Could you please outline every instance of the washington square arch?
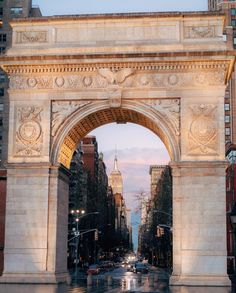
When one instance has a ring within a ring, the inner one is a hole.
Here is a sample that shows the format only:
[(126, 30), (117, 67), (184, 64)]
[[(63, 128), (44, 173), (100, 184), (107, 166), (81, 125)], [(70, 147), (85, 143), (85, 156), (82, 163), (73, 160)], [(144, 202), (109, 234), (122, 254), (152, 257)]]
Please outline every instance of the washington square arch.
[(191, 13), (143, 13), (48, 17), (29, 19), (17, 19), (12, 22), (13, 34), (12, 46), (1, 60), (1, 66), (9, 77), (9, 132), (7, 170), (8, 174), (4, 260), (4, 272), (0, 282), (12, 283), (54, 283), (67, 281), (67, 264), (68, 170), (73, 153), (81, 139), (88, 133), (99, 126), (114, 122), (121, 123), (133, 122), (150, 129), (163, 141), (170, 155), (173, 178), (173, 271), (170, 281), (170, 285), (230, 285), (226, 270), (225, 168), (224, 115), (224, 92), (234, 64), (234, 56), (228, 51), (223, 36), (224, 16), (218, 13), (197, 12)]

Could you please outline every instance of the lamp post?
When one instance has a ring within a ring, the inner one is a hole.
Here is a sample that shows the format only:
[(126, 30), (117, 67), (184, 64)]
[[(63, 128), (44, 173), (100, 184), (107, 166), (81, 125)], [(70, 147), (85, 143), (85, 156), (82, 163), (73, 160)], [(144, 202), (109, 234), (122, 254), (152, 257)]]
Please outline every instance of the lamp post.
[[(71, 214), (75, 216), (76, 228), (76, 230), (74, 234), (75, 236), (68, 241), (68, 242), (74, 239), (75, 237), (76, 241), (76, 249), (75, 251), (76, 255), (75, 270), (75, 274), (77, 278), (78, 270), (78, 254), (79, 240), (79, 236), (83, 234), (85, 234), (85, 231), (84, 233), (80, 233), (79, 228), (79, 223), (80, 219), (85, 217), (89, 215), (95, 214), (99, 214), (99, 212), (92, 212), (85, 214), (85, 211), (83, 210), (71, 210)], [(91, 228), (89, 231), (90, 232)]]
[(234, 263), (234, 273), (235, 275), (236, 263), (236, 258), (235, 260), (236, 254), (236, 205), (235, 203), (229, 215), (232, 228), (233, 228), (233, 247)]

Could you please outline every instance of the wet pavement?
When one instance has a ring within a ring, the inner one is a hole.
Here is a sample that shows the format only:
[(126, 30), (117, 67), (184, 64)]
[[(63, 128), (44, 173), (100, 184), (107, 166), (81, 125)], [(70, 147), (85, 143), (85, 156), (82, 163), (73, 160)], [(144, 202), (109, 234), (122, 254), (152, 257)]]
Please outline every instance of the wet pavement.
[[(0, 284), (0, 293), (136, 293), (153, 292), (166, 293), (236, 293), (235, 288), (219, 287), (190, 287), (180, 286), (168, 287), (168, 274), (162, 270), (150, 269), (150, 273), (142, 275), (141, 282), (138, 278), (138, 275), (127, 271), (123, 268), (119, 268), (93, 277), (93, 283), (91, 286), (87, 286), (86, 274), (79, 274), (78, 279), (72, 279), (72, 284), (70, 285), (63, 284), (57, 285), (23, 285), (19, 284), (15, 285), (11, 284)], [(113, 281), (111, 286), (108, 286), (107, 279), (107, 275), (111, 276)], [(154, 284), (150, 284), (150, 275), (154, 276), (156, 275)]]

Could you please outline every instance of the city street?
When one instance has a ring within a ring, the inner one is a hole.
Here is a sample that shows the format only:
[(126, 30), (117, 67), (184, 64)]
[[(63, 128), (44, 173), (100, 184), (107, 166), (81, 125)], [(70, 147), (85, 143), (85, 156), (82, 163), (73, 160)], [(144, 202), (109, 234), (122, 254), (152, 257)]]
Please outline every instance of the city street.
[[(64, 284), (58, 285), (10, 285), (0, 285), (0, 293), (42, 293), (40, 292), (47, 293), (116, 293), (127, 292), (131, 293), (138, 292), (136, 293), (147, 292), (172, 293), (231, 293), (236, 292), (232, 289), (223, 287), (168, 287), (168, 274), (162, 270), (151, 268), (150, 269), (150, 273), (142, 275), (142, 283), (138, 282), (138, 275), (128, 271), (124, 268), (117, 268), (112, 271), (93, 276), (93, 286), (86, 286), (86, 275), (80, 274), (78, 282), (73, 281), (72, 285), (68, 286)], [(113, 279), (113, 283), (110, 287), (105, 280), (108, 273)], [(158, 276), (158, 280), (155, 276), (154, 285), (150, 287), (149, 280), (150, 275)]]

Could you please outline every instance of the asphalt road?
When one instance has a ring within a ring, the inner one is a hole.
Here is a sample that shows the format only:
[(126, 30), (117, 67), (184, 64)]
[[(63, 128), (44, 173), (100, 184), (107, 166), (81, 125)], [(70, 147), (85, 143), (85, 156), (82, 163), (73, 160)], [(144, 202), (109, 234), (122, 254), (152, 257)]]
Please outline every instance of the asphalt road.
[[(8, 285), (0, 284), (0, 293), (142, 293), (146, 292), (159, 293), (235, 293), (234, 289), (222, 287), (168, 287), (168, 275), (165, 271), (150, 267), (150, 273), (142, 275), (141, 282), (138, 275), (128, 271), (124, 268), (120, 267), (110, 271), (101, 273), (97, 276), (93, 276), (93, 281), (91, 286), (87, 286), (87, 276), (79, 273), (78, 280), (74, 279), (72, 285), (67, 285), (63, 284), (59, 285)], [(112, 285), (108, 286), (107, 279), (109, 274), (112, 278)], [(153, 280), (154, 276), (155, 278), (155, 283)]]

